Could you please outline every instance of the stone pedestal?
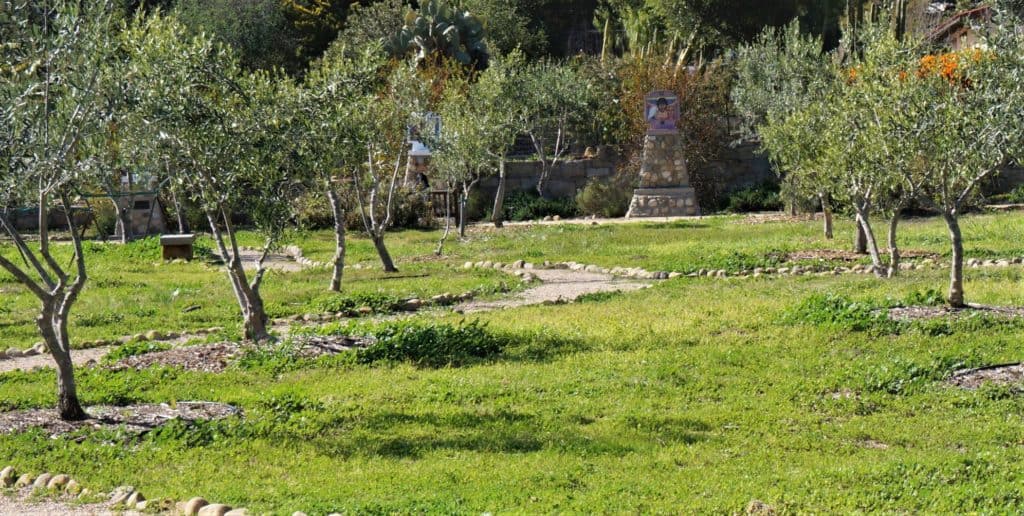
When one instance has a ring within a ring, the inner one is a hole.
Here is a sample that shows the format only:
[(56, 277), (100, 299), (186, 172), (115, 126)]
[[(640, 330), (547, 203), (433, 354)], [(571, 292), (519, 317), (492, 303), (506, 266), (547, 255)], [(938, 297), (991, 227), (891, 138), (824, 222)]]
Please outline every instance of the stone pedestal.
[(645, 140), (640, 176), (640, 187), (635, 190), (626, 218), (659, 217), (697, 215), (699, 210), (694, 189), (689, 186), (689, 179), (680, 134), (648, 134)]
[(406, 173), (403, 183), (406, 189), (414, 190), (429, 189), (429, 185), (423, 184), (423, 178), (428, 177), (431, 156), (428, 154), (414, 153), (410, 153), (408, 157)]

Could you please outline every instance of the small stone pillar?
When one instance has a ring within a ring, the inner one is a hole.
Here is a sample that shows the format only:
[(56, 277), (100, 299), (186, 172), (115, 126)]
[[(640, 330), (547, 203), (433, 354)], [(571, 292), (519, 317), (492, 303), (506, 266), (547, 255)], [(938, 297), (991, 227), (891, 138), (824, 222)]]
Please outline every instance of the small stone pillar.
[(682, 145), (682, 137), (676, 132), (666, 134), (648, 134), (645, 139), (640, 176), (640, 187), (635, 190), (626, 218), (684, 216), (698, 215), (698, 206), (694, 189), (690, 187), (688, 173)]
[(431, 155), (428, 153), (416, 153), (410, 152), (408, 156), (406, 173), (405, 178), (403, 183), (406, 189), (417, 190), (429, 189), (427, 185), (423, 184), (423, 178), (428, 177)]

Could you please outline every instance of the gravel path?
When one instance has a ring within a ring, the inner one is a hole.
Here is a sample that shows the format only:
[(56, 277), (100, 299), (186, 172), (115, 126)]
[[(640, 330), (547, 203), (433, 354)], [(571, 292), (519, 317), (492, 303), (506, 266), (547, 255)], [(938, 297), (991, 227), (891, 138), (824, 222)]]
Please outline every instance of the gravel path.
[[(300, 264), (290, 256), (284, 254), (274, 253), (269, 253), (264, 262), (264, 268), (287, 272), (293, 272), (303, 270), (304, 266)], [(259, 259), (261, 252), (256, 250), (242, 249), (239, 252), (243, 265), (244, 269), (255, 269), (257, 260)]]
[(510, 298), (490, 301), (470, 301), (456, 306), (455, 309), (466, 313), (487, 311), (553, 302), (572, 301), (583, 295), (592, 293), (636, 290), (652, 286), (649, 282), (635, 281), (620, 279), (608, 274), (560, 269), (538, 269), (530, 271), (544, 283), (519, 293)]
[[(48, 367), (52, 368), (54, 364), (53, 360), (48, 353), (29, 357), (21, 357), (12, 359), (0, 360), (0, 374), (20, 369), (25, 371), (29, 371), (36, 368)], [(98, 361), (104, 356), (112, 350), (115, 346), (105, 346), (96, 348), (82, 349), (72, 349), (71, 354), (73, 363), (77, 366), (82, 366), (92, 360)]]
[(90, 504), (74, 505), (54, 500), (31, 500), (24, 497), (15, 498), (0, 495), (0, 515), (15, 515), (80, 516), (104, 516), (117, 514), (122, 515), (129, 515), (140, 514), (134, 511), (123, 511), (113, 512), (104, 504)]

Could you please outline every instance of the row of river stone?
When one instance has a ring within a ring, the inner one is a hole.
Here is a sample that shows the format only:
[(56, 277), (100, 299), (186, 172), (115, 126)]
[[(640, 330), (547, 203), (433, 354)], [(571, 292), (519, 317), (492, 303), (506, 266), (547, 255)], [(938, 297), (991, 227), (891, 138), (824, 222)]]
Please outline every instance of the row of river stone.
[[(8, 466), (0, 470), (0, 489), (27, 490), (32, 495), (68, 496), (77, 498), (84, 503), (89, 503), (107, 499), (111, 508), (144, 512), (169, 512), (173, 509), (175, 513), (190, 516), (249, 516), (250, 512), (244, 508), (233, 508), (225, 504), (208, 503), (204, 498), (198, 497), (175, 503), (169, 500), (155, 501), (147, 500), (140, 491), (131, 486), (119, 486), (109, 493), (93, 493), (66, 474), (43, 473), (37, 476), (30, 473), (18, 474), (13, 466)], [(305, 516), (303, 512), (295, 512), (292, 516)]]
[[(872, 274), (875, 270), (872, 264), (859, 264), (851, 266), (797, 265), (775, 267), (758, 267), (732, 272), (722, 269), (712, 269), (702, 268), (694, 272), (686, 273), (675, 271), (650, 271), (637, 267), (604, 267), (593, 264), (586, 264), (573, 261), (557, 262), (544, 261), (541, 265), (518, 260), (511, 263), (485, 261), (465, 262), (464, 268), (497, 269), (523, 276), (528, 275), (527, 271), (535, 269), (561, 269), (605, 274), (633, 279), (652, 280), (674, 279), (679, 277), (746, 278), (768, 276), (801, 275), (814, 275), (823, 276), (845, 274)], [(968, 267), (976, 268), (985, 267), (1006, 267), (1011, 265), (1024, 263), (1024, 256), (1010, 259), (970, 259), (965, 262)], [(900, 264), (900, 270), (917, 270), (929, 268), (947, 268), (949, 264), (937, 262), (932, 258), (925, 258), (916, 262), (904, 262)]]
[[(174, 332), (162, 332), (158, 330), (151, 330), (133, 335), (124, 336), (114, 340), (107, 340), (83, 341), (78, 346), (82, 348), (90, 348), (112, 346), (134, 342), (175, 340), (183, 336), (201, 336), (224, 331), (219, 327), (211, 327), (211, 328), (196, 330), (186, 334), (181, 334)], [(0, 349), (0, 360), (35, 356), (50, 353), (43, 342), (37, 342), (27, 349), (23, 349), (12, 347), (4, 351)]]

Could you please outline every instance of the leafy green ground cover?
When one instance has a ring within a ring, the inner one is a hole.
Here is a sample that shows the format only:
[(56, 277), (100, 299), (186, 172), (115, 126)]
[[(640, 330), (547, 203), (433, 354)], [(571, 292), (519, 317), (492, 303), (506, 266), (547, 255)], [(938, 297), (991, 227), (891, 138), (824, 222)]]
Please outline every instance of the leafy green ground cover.
[[(960, 323), (879, 325), (872, 311), (897, 304), (935, 302), (931, 290), (945, 286), (945, 272), (927, 269), (887, 281), (861, 275), (714, 280), (681, 278), (627, 294), (592, 296), (577, 304), (532, 307), (408, 322), (412, 330), (362, 329), (392, 335), (384, 360), (363, 360), (347, 355), (288, 363), (270, 356), (252, 358), (220, 375), (165, 369), (114, 372), (82, 370), (80, 392), (85, 404), (204, 399), (237, 404), (246, 417), (195, 426), (174, 425), (138, 438), (111, 432), (87, 434), (79, 441), (34, 434), (0, 437), (0, 462), (28, 470), (66, 471), (96, 490), (131, 483), (153, 498), (194, 496), (279, 514), (343, 512), (736, 512), (754, 498), (793, 512), (1015, 512), (1023, 502), (1024, 398), (1014, 388), (994, 387), (965, 392), (941, 381), (954, 369), (1022, 360), (1023, 325), (983, 316)], [(667, 269), (730, 256), (757, 257), (777, 249), (840, 246), (817, 240), (815, 223), (746, 225), (727, 217), (686, 224), (514, 229), (505, 234), (478, 234), (465, 244), (451, 244), (452, 257), (430, 265), (439, 277), (412, 279), (394, 289), (452, 289), (452, 281), (489, 282), (499, 278), (467, 276), (455, 266), (468, 259), (563, 259)], [(968, 217), (965, 226), (969, 256), (1021, 256), (1020, 222), (1012, 215)], [(1001, 305), (1024, 305), (1024, 270), (1014, 268), (968, 269), (967, 295), (970, 301)], [(53, 372), (0, 374), (0, 409), (50, 406)], [(468, 328), (487, 347), (457, 368), (403, 359), (428, 349), (452, 328)], [(154, 267), (149, 260), (128, 261), (140, 275), (162, 285), (179, 276), (224, 280), (200, 265)], [(324, 273), (283, 274), (269, 299), (311, 299)], [(907, 247), (944, 252), (944, 234), (939, 221), (919, 220), (904, 226)], [(429, 233), (401, 233), (392, 239), (414, 250), (433, 238)], [(389, 283), (367, 271), (370, 288)], [(224, 312), (231, 313), (230, 298), (216, 297)], [(150, 307), (145, 296), (125, 306)]]

